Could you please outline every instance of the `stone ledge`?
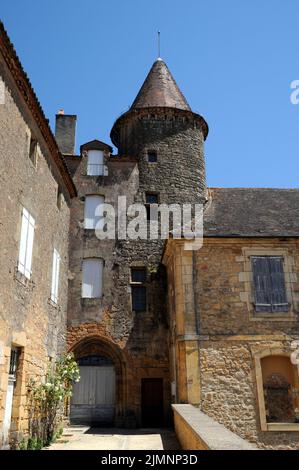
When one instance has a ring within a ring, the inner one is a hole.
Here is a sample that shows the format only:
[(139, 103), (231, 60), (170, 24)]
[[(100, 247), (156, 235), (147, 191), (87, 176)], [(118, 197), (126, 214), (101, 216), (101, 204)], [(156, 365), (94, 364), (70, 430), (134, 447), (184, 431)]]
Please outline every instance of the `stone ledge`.
[(189, 404), (177, 405), (176, 404), (172, 406), (174, 413), (174, 417), (176, 433), (181, 445), (184, 450), (195, 450), (199, 449), (204, 450), (259, 450), (256, 446), (241, 438), (216, 421), (200, 411), (200, 410)]

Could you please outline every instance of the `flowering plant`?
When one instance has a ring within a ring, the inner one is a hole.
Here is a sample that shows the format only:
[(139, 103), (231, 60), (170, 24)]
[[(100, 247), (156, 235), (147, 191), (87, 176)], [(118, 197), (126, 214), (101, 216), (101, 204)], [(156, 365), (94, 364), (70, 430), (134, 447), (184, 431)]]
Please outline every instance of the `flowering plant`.
[(80, 380), (79, 368), (72, 353), (69, 353), (61, 357), (56, 364), (54, 368), (50, 368), (43, 383), (38, 384), (35, 379), (31, 379), (28, 385), (29, 405), (28, 409), (29, 413), (29, 433), (30, 439), (37, 439), (43, 442), (43, 445), (49, 445), (53, 440), (55, 436), (55, 431), (58, 425), (59, 417), (62, 418), (62, 412), (66, 399), (72, 395), (72, 391), (73, 383)]

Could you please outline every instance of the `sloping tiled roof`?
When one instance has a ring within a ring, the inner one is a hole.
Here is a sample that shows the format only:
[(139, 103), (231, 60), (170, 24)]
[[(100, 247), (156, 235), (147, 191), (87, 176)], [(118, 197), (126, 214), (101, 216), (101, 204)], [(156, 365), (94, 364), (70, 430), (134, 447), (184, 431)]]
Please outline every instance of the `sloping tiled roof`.
[(210, 188), (210, 197), (205, 207), (204, 224), (204, 236), (210, 236), (275, 237), (299, 237), (299, 189), (232, 188)]
[(76, 196), (76, 189), (63, 156), (60, 152), (54, 136), (37, 97), (28, 77), (22, 66), (20, 61), (6, 31), (2, 22), (0, 20), (0, 51), (3, 56), (6, 64), (11, 73), (16, 85), (32, 115), (48, 147), (54, 161), (58, 168), (70, 195), (72, 197)]
[(158, 58), (154, 63), (143, 84), (138, 94), (131, 107), (131, 109), (154, 107), (163, 107), (178, 108), (178, 109), (191, 111), (190, 107), (175, 81), (164, 61)]

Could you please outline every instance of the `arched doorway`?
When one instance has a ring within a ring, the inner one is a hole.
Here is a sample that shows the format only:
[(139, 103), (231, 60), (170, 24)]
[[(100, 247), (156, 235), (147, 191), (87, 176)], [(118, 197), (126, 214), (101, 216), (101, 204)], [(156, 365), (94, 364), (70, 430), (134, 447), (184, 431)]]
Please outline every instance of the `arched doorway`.
[(80, 369), (80, 381), (74, 385), (73, 394), (70, 405), (70, 420), (71, 424), (76, 424), (98, 426), (111, 426), (118, 425), (122, 422), (123, 408), (123, 387), (124, 363), (122, 362), (120, 352), (116, 346), (98, 337), (92, 337), (83, 340), (72, 348)]
[(78, 359), (78, 363), (80, 370), (80, 381), (74, 385), (70, 413), (72, 424), (105, 425), (113, 425), (115, 418), (115, 365), (109, 357), (97, 355), (91, 355)]

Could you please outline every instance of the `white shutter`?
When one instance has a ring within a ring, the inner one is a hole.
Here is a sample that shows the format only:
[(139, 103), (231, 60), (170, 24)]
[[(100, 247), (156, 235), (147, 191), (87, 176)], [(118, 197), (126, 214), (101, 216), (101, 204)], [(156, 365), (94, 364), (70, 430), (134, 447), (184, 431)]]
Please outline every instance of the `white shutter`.
[(23, 209), (22, 215), (21, 230), (20, 242), (19, 253), (19, 257), (18, 270), (23, 274), (25, 274), (26, 251), (27, 241), (27, 237), (29, 221), (29, 214), (27, 210)]
[(86, 196), (85, 201), (85, 216), (84, 225), (85, 229), (95, 229), (97, 223), (101, 218), (101, 216), (95, 213), (100, 214), (101, 212), (99, 208), (104, 202), (104, 197), (102, 196), (98, 196), (92, 195), (94, 196)]
[(83, 260), (82, 273), (82, 298), (100, 298), (102, 295), (102, 285), (103, 265), (103, 261), (99, 259), (87, 259)]
[(103, 170), (104, 156), (103, 151), (97, 150), (89, 150), (88, 153), (87, 174), (88, 175), (92, 176), (103, 175)]
[(59, 254), (57, 250), (55, 249), (54, 248), (53, 255), (52, 278), (51, 291), (51, 300), (56, 303), (57, 303), (58, 299), (58, 293), (59, 279), (60, 259), (61, 259)]
[(34, 219), (24, 207), (22, 213), (21, 235), (20, 242), (19, 257), (18, 270), (23, 274), (30, 280), (31, 274), (32, 257), (35, 223)]

